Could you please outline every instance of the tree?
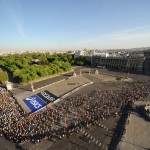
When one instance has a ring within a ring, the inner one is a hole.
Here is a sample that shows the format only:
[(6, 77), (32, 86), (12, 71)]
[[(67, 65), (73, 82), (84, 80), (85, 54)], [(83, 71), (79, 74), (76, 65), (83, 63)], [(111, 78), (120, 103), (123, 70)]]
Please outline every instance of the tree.
[(4, 82), (8, 81), (8, 76), (7, 72), (0, 69), (0, 82), (2, 83), (6, 83)]
[[(71, 70), (71, 64), (74, 64), (73, 56), (69, 54), (57, 54), (51, 55), (48, 53), (42, 54), (44, 53), (25, 53), (21, 54), (17, 54), (4, 56), (0, 56), (0, 66), (10, 72), (16, 80), (18, 82), (27, 82), (38, 78), (41, 77), (58, 73), (62, 73), (62, 72)], [(31, 60), (38, 59), (40, 60), (40, 63), (36, 64), (33, 64)]]

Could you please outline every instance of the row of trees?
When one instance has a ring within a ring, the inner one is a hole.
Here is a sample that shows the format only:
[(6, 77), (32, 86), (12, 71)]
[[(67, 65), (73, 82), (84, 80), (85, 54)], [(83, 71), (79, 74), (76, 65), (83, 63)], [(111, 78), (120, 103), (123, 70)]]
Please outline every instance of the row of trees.
[(26, 82), (42, 77), (59, 73), (63, 73), (62, 72), (71, 70), (71, 65), (84, 65), (85, 63), (85, 62), (84, 58), (76, 59), (73, 58), (73, 55), (69, 54), (57, 54), (51, 55), (48, 53), (24, 53), (22, 54), (17, 54), (5, 56), (1, 56), (0, 59), (0, 67), (2, 67), (12, 74), (13, 78), (17, 81), (20, 82)]

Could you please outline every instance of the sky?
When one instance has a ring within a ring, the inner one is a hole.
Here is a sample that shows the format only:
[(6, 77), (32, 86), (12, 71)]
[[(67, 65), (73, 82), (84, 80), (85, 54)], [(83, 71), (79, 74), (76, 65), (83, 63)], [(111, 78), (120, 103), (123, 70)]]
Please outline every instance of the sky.
[(88, 49), (104, 49), (125, 48), (148, 47), (150, 46), (150, 0), (0, 0), (0, 50), (57, 50)]

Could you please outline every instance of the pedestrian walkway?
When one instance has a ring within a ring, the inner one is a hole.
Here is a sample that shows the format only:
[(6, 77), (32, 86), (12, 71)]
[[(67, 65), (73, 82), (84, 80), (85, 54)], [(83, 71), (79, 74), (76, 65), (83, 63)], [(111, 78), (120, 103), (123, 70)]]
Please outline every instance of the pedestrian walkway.
[[(121, 142), (120, 141), (119, 148), (122, 150), (149, 150), (150, 148), (150, 122), (144, 119), (144, 116), (142, 116), (139, 114), (139, 110), (135, 110), (130, 116), (129, 119), (129, 123), (126, 127), (126, 131), (127, 131), (124, 137)], [(134, 103), (137, 107), (141, 105), (142, 104), (149, 103), (147, 102), (142, 102), (138, 101)]]

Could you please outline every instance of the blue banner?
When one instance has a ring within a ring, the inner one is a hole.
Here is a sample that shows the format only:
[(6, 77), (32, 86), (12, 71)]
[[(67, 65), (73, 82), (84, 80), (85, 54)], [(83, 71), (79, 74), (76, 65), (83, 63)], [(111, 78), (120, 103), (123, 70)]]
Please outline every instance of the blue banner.
[(46, 103), (36, 95), (33, 95), (29, 97), (24, 99), (23, 100), (28, 107), (29, 107), (32, 112), (33, 112), (41, 108), (46, 105)]

